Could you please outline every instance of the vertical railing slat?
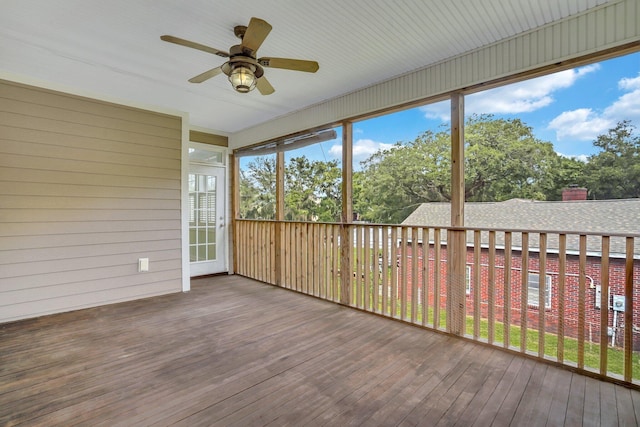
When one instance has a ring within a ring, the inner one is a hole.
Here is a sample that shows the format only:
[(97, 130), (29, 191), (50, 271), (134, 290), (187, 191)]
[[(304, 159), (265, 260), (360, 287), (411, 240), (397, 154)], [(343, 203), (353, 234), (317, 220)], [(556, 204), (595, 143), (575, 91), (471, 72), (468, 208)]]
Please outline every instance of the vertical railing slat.
[(295, 222), (295, 235), (294, 237), (296, 246), (292, 256), (295, 258), (295, 290), (300, 292), (304, 292), (302, 285), (302, 264), (303, 254), (302, 250), (303, 245), (302, 234), (302, 224)]
[(317, 291), (317, 296), (323, 299), (327, 299), (325, 287), (326, 281), (326, 269), (325, 262), (326, 252), (325, 248), (326, 228), (326, 224), (318, 224), (317, 228), (318, 230), (318, 235), (316, 241), (316, 252), (317, 274), (316, 272), (318, 290)]
[(364, 229), (364, 261), (363, 265), (364, 271), (364, 310), (371, 310), (371, 273), (372, 269), (371, 252), (371, 239), (371, 235), (372, 227), (368, 226)]
[(275, 246), (275, 234), (273, 230), (275, 226), (275, 222), (271, 221), (265, 224), (266, 226), (267, 241), (269, 242), (268, 262), (268, 266), (266, 270), (267, 279), (269, 283), (274, 284), (274, 280), (275, 274), (274, 275), (275, 265), (275, 253), (276, 255)]
[(521, 294), (520, 329), (521, 329), (520, 336), (520, 351), (524, 353), (527, 351), (528, 316), (528, 282), (529, 260), (529, 232), (522, 232), (521, 235), (522, 244), (521, 255), (521, 285), (520, 290)]
[[(246, 275), (250, 277), (252, 273), (251, 268), (251, 258), (253, 254), (253, 245), (246, 245), (244, 252), (244, 270)], [(251, 242), (251, 232), (253, 224), (250, 222), (245, 222), (244, 232), (246, 240)]]
[(312, 294), (315, 296), (320, 296), (320, 277), (319, 273), (320, 271), (319, 267), (320, 255), (319, 247), (320, 239), (320, 224), (314, 223), (312, 227), (313, 232), (311, 237), (312, 247), (312, 256), (311, 254), (312, 261), (310, 267), (312, 271), (310, 275), (312, 278), (313, 287)]
[(398, 227), (395, 226), (391, 228), (391, 317), (397, 317), (398, 277), (398, 255), (397, 251), (398, 231)]
[(547, 251), (547, 233), (540, 233), (539, 238), (539, 291), (538, 298), (539, 302), (538, 307), (538, 358), (544, 358), (545, 350), (546, 313), (546, 302), (547, 298), (546, 291), (546, 273)]
[(412, 276), (411, 285), (411, 323), (417, 323), (418, 299), (418, 290), (419, 276), (418, 272), (419, 262), (419, 244), (418, 242), (419, 238), (418, 227), (412, 227), (411, 252), (412, 261), (411, 265), (412, 267), (411, 278)]
[(390, 302), (388, 297), (390, 292), (389, 285), (389, 275), (390, 255), (389, 238), (390, 236), (389, 231), (389, 227), (385, 226), (383, 228), (383, 239), (382, 244), (383, 248), (382, 253), (382, 314), (389, 314), (389, 304)]
[(503, 343), (505, 348), (510, 348), (511, 309), (511, 298), (512, 256), (512, 232), (505, 232), (504, 267), (504, 282), (503, 293), (504, 297), (503, 316), (504, 321), (503, 326)]
[(401, 272), (400, 289), (401, 309), (400, 318), (405, 321), (407, 317), (407, 297), (408, 267), (407, 269), (408, 259), (408, 227), (401, 227), (401, 258), (400, 262)]
[[(264, 252), (262, 252), (269, 255), (272, 253), (270, 249), (270, 244), (268, 236), (268, 226), (267, 222), (263, 221), (258, 224), (260, 229), (260, 239), (261, 239)], [(270, 256), (261, 256), (262, 260), (260, 267), (261, 273), (260, 271), (261, 280), (265, 282), (269, 282), (267, 273), (270, 267), (269, 260), (270, 262)]]
[(355, 250), (355, 259), (356, 263), (354, 283), (355, 307), (362, 307), (362, 251), (363, 247), (362, 243), (363, 233), (363, 228), (360, 226), (355, 226), (355, 237), (356, 241)]
[(380, 312), (379, 301), (380, 273), (382, 271), (379, 259), (380, 249), (380, 231), (381, 229), (378, 225), (372, 228), (373, 249), (372, 247), (373, 254), (372, 257), (372, 273), (373, 277), (372, 302), (374, 312)]
[(331, 235), (332, 224), (325, 224), (323, 228), (323, 239), (322, 243), (323, 259), (322, 271), (324, 296), (326, 300), (332, 300), (332, 281), (331, 279), (332, 269)]
[(604, 376), (607, 374), (608, 366), (608, 343), (609, 291), (609, 264), (610, 242), (610, 236), (602, 236), (601, 241), (601, 261), (600, 284), (601, 288), (600, 303), (600, 374)]
[(250, 274), (253, 279), (257, 278), (257, 264), (258, 260), (257, 259), (260, 253), (260, 249), (259, 242), (257, 238), (257, 232), (258, 222), (251, 222), (251, 228), (250, 233), (252, 242), (256, 242), (252, 246), (252, 251), (250, 259)]
[(422, 280), (421, 284), (422, 286), (422, 326), (428, 325), (429, 303), (429, 271), (430, 273), (429, 264), (430, 240), (429, 238), (430, 234), (430, 229), (426, 227), (422, 229)]
[(565, 301), (566, 279), (566, 234), (559, 234), (559, 251), (558, 256), (559, 260), (558, 265), (559, 265), (558, 284), (558, 324), (557, 341), (558, 339), (557, 348), (557, 359), (560, 363), (564, 363), (564, 345)]
[(473, 314), (473, 336), (476, 341), (480, 338), (480, 330), (481, 308), (480, 302), (481, 294), (481, 230), (474, 230), (474, 247), (473, 270), (473, 285), (472, 289), (474, 313)]
[(624, 289), (625, 295), (624, 330), (624, 380), (628, 382), (632, 382), (633, 370), (632, 354), (633, 350), (633, 323), (634, 293), (633, 285), (634, 261), (634, 237), (626, 237), (626, 244), (625, 277), (625, 285)]
[(301, 235), (304, 250), (303, 267), (303, 281), (306, 293), (310, 295), (313, 294), (313, 276), (312, 271), (313, 242), (314, 238), (313, 234), (314, 230), (314, 224), (307, 222), (303, 228), (303, 235)]
[(493, 345), (495, 338), (495, 294), (496, 274), (495, 270), (496, 266), (495, 262), (496, 252), (496, 232), (492, 229), (489, 233), (488, 271), (488, 343)]
[(332, 260), (332, 271), (333, 293), (333, 300), (339, 303), (341, 296), (341, 280), (339, 274), (341, 268), (340, 245), (339, 241), (340, 237), (340, 225), (337, 224), (332, 226), (332, 249), (333, 253)]
[(440, 299), (441, 265), (441, 229), (437, 228), (434, 231), (434, 296), (433, 319), (433, 325), (435, 329), (439, 329), (440, 325)]
[(585, 322), (586, 278), (587, 244), (586, 235), (580, 235), (579, 240), (579, 277), (578, 300), (578, 325), (577, 329), (578, 337), (578, 347), (577, 364), (579, 369), (584, 369), (584, 349), (585, 327)]

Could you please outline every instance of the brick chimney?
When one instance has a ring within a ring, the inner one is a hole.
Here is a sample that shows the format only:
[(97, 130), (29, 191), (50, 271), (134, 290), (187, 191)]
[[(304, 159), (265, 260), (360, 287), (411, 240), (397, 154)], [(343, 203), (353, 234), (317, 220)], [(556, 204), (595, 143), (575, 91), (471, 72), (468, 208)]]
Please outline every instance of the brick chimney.
[(571, 184), (568, 188), (563, 189), (562, 194), (562, 201), (578, 201), (587, 200), (587, 196), (588, 190), (585, 188), (579, 187), (575, 184)]

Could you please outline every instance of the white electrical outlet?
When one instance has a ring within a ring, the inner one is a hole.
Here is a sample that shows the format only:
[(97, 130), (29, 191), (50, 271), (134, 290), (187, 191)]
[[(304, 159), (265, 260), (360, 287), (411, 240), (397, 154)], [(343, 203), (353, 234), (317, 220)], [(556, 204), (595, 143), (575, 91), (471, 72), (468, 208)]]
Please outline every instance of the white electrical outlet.
[(138, 263), (138, 271), (141, 272), (148, 272), (149, 270), (149, 258), (139, 258)]

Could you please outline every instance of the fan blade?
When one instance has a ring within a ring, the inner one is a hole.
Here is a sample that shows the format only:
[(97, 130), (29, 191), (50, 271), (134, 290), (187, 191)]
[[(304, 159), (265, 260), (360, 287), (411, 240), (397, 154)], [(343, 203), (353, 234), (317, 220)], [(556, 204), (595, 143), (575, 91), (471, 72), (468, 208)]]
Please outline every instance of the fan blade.
[(210, 53), (226, 58), (230, 56), (229, 53), (207, 46), (194, 42), (183, 39), (168, 35), (163, 35), (159, 38), (164, 41), (188, 47)]
[(264, 20), (252, 17), (243, 37), (241, 45), (255, 53), (261, 45), (273, 27)]
[(285, 58), (276, 58), (264, 57), (257, 60), (260, 65), (264, 67), (286, 69), (314, 73), (319, 69), (319, 64), (314, 61), (300, 60)]
[(198, 75), (190, 79), (189, 78), (189, 82), (194, 83), (201, 83), (205, 81), (222, 73), (222, 71), (221, 67), (216, 67)]
[(275, 90), (273, 87), (264, 76), (258, 79), (257, 78), (256, 86), (259, 91), (262, 95), (267, 95), (271, 94), (275, 92)]

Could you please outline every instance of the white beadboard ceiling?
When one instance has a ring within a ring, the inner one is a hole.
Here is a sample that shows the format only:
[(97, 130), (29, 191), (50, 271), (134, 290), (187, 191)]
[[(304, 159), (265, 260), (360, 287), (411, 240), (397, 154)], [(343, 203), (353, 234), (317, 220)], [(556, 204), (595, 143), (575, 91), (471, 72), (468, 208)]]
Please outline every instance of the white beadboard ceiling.
[[(189, 112), (191, 125), (230, 134), (283, 115), (461, 54), (603, 4), (605, 0), (294, 0), (107, 0), (0, 0), (0, 77), (31, 82), (134, 104)], [(214, 55), (160, 41), (160, 35), (168, 34), (225, 50), (239, 41), (233, 34), (234, 25), (247, 25), (252, 15), (267, 21), (274, 27), (257, 55), (317, 60), (320, 70), (313, 74), (266, 68), (265, 73), (277, 92), (263, 97), (257, 90), (245, 95), (234, 92), (225, 76), (221, 75), (201, 84), (188, 84), (187, 79), (226, 61)]]

